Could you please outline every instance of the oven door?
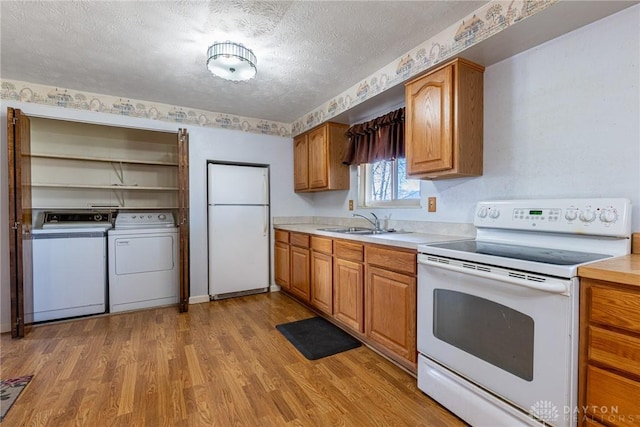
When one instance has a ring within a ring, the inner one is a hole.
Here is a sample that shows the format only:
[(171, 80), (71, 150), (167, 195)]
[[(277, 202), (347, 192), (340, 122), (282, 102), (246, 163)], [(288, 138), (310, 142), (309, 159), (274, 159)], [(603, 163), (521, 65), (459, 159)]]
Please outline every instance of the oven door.
[(417, 337), (418, 352), (454, 373), (525, 412), (536, 414), (543, 421), (553, 425), (569, 425), (572, 411), (576, 404), (577, 342), (577, 280), (561, 279), (491, 267), (485, 265), (419, 254)]

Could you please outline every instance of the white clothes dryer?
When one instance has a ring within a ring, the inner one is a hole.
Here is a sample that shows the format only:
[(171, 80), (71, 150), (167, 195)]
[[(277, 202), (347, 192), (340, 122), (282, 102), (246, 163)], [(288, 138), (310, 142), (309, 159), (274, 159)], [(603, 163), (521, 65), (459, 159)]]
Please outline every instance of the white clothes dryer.
[(110, 313), (175, 304), (179, 301), (179, 234), (172, 214), (167, 212), (120, 212), (116, 218), (114, 228), (108, 232), (109, 283), (109, 309)]

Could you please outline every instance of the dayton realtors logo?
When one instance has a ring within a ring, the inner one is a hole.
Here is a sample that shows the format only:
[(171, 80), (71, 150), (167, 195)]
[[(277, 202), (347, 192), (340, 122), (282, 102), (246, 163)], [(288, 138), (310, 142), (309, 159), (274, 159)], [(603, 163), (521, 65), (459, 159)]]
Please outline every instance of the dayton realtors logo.
[(550, 423), (558, 420), (560, 416), (558, 409), (552, 402), (548, 401), (537, 401), (534, 405), (530, 407), (530, 414), (534, 416), (544, 422)]

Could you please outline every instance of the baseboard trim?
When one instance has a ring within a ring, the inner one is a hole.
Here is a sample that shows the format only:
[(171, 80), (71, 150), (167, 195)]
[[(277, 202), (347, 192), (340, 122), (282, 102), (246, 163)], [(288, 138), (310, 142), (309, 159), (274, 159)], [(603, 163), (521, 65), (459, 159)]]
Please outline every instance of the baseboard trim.
[(189, 302), (190, 306), (192, 304), (206, 303), (210, 302), (210, 298), (209, 295), (203, 295), (199, 296), (193, 296), (189, 298)]

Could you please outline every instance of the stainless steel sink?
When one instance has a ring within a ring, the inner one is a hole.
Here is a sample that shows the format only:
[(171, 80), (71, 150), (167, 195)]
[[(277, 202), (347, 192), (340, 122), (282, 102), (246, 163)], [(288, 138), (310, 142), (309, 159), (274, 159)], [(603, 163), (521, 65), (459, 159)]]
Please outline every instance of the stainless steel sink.
[(395, 230), (376, 230), (372, 228), (360, 227), (337, 227), (333, 228), (322, 228), (318, 230), (337, 233), (348, 234), (365, 235), (369, 235), (389, 233), (396, 232)]

